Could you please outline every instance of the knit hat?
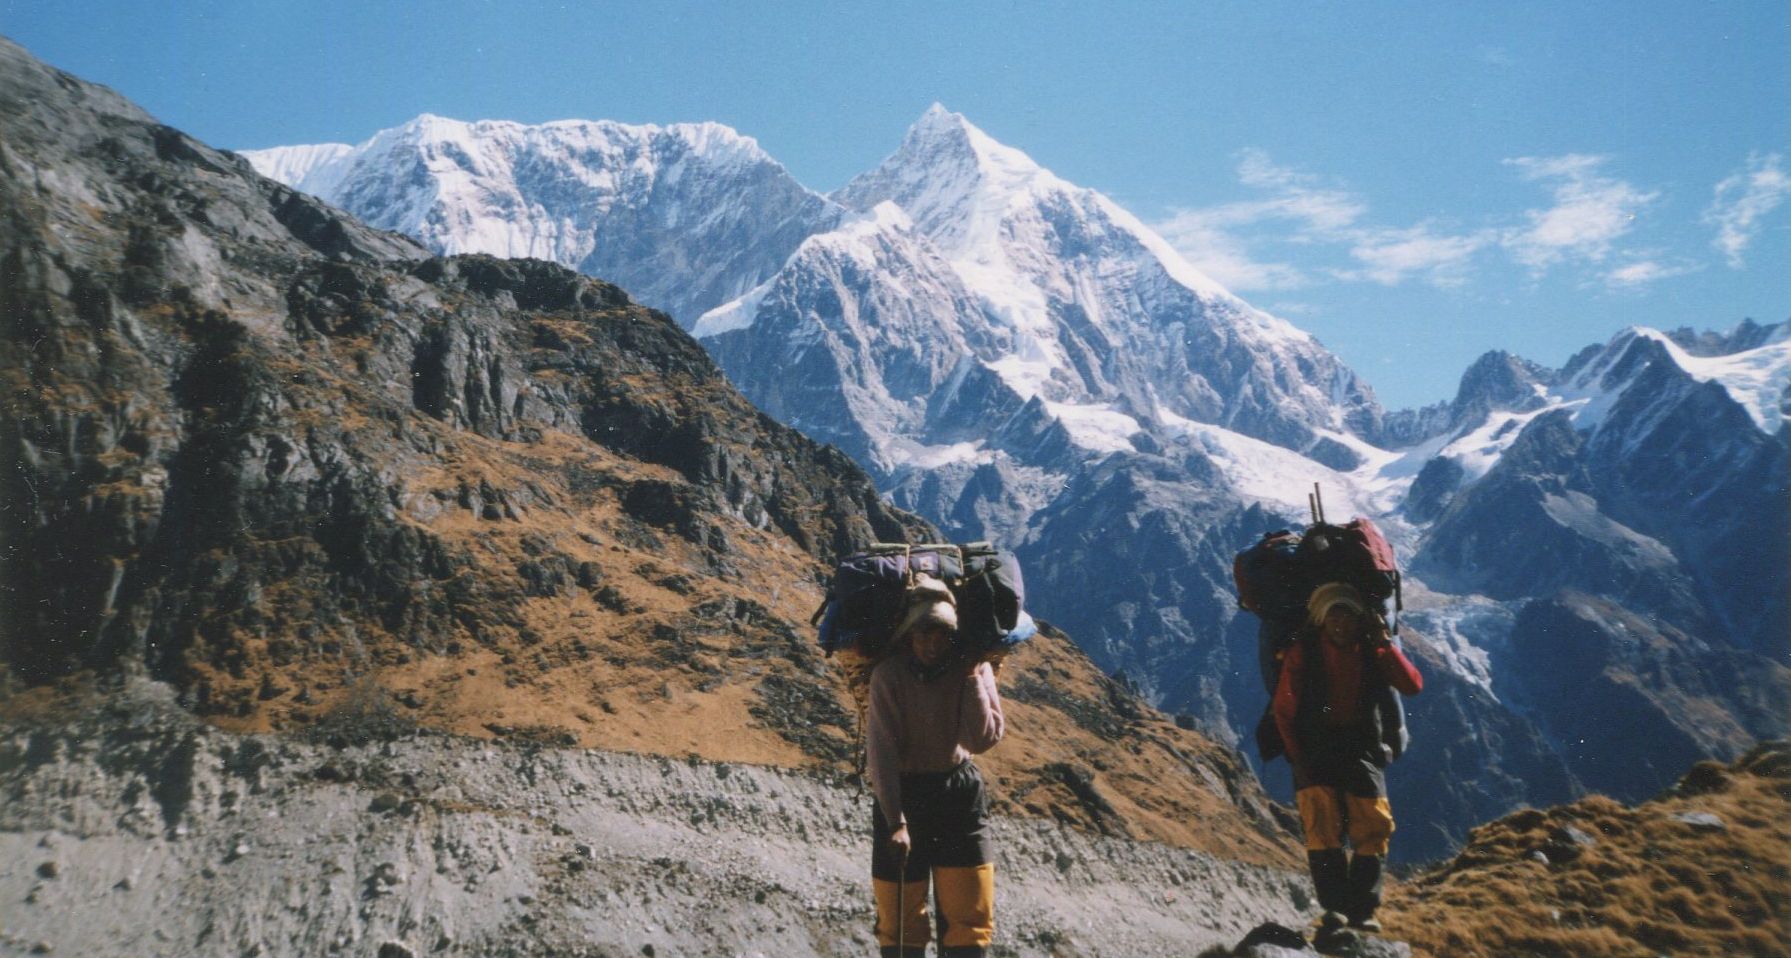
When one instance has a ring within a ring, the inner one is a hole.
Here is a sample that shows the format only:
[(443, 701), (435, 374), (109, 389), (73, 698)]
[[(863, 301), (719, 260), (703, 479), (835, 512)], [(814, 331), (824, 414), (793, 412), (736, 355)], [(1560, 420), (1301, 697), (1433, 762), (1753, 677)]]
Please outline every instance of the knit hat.
[(1331, 582), (1320, 586), (1314, 590), (1307, 602), (1308, 619), (1315, 624), (1322, 624), (1332, 607), (1342, 606), (1360, 617), (1366, 617), (1369, 613), (1368, 603), (1359, 590), (1353, 586), (1342, 582)]
[(900, 641), (916, 630), (936, 626), (955, 632), (958, 624), (954, 596), (944, 582), (927, 573), (920, 573), (905, 593), (903, 611), (892, 637), (896, 641)]

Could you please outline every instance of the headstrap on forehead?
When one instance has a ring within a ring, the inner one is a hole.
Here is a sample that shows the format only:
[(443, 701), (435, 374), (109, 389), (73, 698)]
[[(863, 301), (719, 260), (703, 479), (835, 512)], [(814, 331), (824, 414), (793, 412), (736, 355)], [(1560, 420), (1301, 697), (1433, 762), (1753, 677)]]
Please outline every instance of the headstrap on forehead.
[(956, 630), (958, 623), (955, 597), (943, 581), (927, 573), (918, 573), (905, 595), (903, 611), (892, 638), (899, 641), (915, 630), (925, 627), (936, 626), (952, 631)]

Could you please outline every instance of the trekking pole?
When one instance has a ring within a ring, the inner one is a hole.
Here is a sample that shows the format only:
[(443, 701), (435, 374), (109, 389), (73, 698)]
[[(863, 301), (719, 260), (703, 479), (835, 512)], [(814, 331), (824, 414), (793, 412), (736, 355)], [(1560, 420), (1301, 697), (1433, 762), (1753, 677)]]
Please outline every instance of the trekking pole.
[(1317, 524), (1319, 520), (1318, 517), (1318, 509), (1313, 494), (1309, 493), (1308, 498), (1309, 513), (1313, 524)]
[(897, 955), (901, 958), (906, 958), (905, 937), (905, 903), (906, 875), (908, 856), (908, 849), (904, 847), (900, 849), (898, 858), (897, 907), (896, 921)]
[(1325, 521), (1325, 517), (1322, 499), (1322, 492), (1319, 483), (1315, 482), (1314, 486), (1313, 499), (1317, 522), (1322, 523)]

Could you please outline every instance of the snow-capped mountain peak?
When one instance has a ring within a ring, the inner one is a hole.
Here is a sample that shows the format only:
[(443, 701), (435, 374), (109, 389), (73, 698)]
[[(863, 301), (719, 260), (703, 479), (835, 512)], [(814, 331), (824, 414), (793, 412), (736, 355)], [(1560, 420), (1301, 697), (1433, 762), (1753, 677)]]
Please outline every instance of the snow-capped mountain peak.
[(568, 145), (600, 150), (622, 150), (647, 147), (656, 143), (675, 142), (690, 152), (716, 162), (775, 162), (752, 137), (714, 121), (662, 124), (631, 124), (610, 120), (565, 119), (533, 124), (504, 120), (463, 121), (426, 112), (398, 126), (375, 134), (366, 145), (382, 141), (455, 145), (479, 153), (492, 152), (486, 144), (512, 145), (520, 141), (559, 141)]
[(1630, 327), (1617, 334), (1604, 348), (1586, 351), (1569, 364), (1561, 393), (1579, 406), (1574, 420), (1580, 430), (1596, 430), (1613, 402), (1629, 387), (1641, 370), (1656, 362), (1666, 363), (1677, 372), (1699, 383), (1716, 382), (1764, 434), (1776, 434), (1785, 422), (1784, 402), (1791, 389), (1791, 326), (1782, 325), (1767, 335), (1764, 344), (1730, 353), (1714, 355), (1695, 355), (1661, 331), (1645, 327)]
[[(957, 332), (932, 342), (973, 344), (977, 361), (1020, 400), (1038, 399), (1040, 410), (1074, 446), (1098, 455), (1132, 448), (1131, 435), (1167, 417), (1217, 424), (1305, 453), (1326, 432), (1348, 433), (1379, 416), (1371, 392), (1307, 334), (1237, 299), (1192, 266), (1146, 225), (1100, 193), (1060, 179), (1018, 149), (1002, 144), (958, 114), (934, 103), (908, 130), (894, 153), (830, 198), (865, 215), (884, 206), (906, 215), (901, 243), (867, 234), (864, 220), (843, 224), (834, 238), (813, 237), (803, 245), (838, 242), (848, 247), (874, 237), (882, 285), (891, 292), (914, 283), (945, 296), (933, 308)], [(708, 338), (750, 328), (790, 332), (803, 327), (787, 316), (762, 327), (748, 312), (789, 309), (798, 299), (756, 290), (701, 319), (698, 334)], [(862, 308), (867, 285), (841, 272), (842, 259), (797, 255), (784, 272), (812, 271), (806, 279), (789, 278), (787, 290), (844, 282), (836, 302)], [(724, 367), (780, 352), (710, 343), (725, 354)], [(760, 375), (786, 380), (787, 372), (728, 367), (751, 394)], [(845, 372), (850, 381), (869, 366), (854, 358)], [(1359, 462), (1361, 457), (1338, 450), (1334, 460)]]
[(934, 103), (908, 131), (902, 147), (892, 159), (896, 161), (918, 158), (937, 159), (946, 151), (956, 151), (974, 163), (980, 173), (992, 183), (1010, 187), (1040, 176), (1054, 178), (1022, 151), (998, 142), (962, 115), (948, 110), (942, 104)]
[(339, 143), (316, 144), (240, 152), (258, 173), (307, 192), (321, 194), (324, 190), (306, 185), (316, 171), (325, 168), (342, 168), (338, 161), (355, 150), (355, 146)]
[(1702, 356), (1689, 352), (1667, 335), (1653, 330), (1637, 330), (1661, 342), (1674, 362), (1699, 382), (1718, 382), (1734, 401), (1745, 409), (1762, 431), (1770, 435), (1776, 433), (1785, 421), (1785, 400), (1791, 392), (1791, 325), (1781, 324), (1764, 345), (1724, 355)]
[(1503, 353), (1487, 353), (1464, 375), (1450, 428), (1402, 451), (1384, 475), (1409, 475), (1433, 460), (1449, 460), (1458, 471), (1455, 483), (1463, 486), (1489, 474), (1532, 422), (1557, 411), (1566, 413), (1578, 433), (1597, 436), (1609, 433), (1618, 444), (1633, 444), (1653, 434), (1654, 421), (1678, 408), (1688, 391), (1713, 383), (1746, 417), (1765, 437), (1777, 434), (1786, 420), (1783, 404), (1791, 388), (1791, 326), (1782, 324), (1743, 338), (1739, 348), (1702, 355), (1690, 352), (1670, 334), (1640, 326), (1623, 329), (1604, 344), (1585, 348), (1557, 373)]
[(1019, 150), (1000, 143), (956, 113), (934, 104), (910, 127), (897, 150), (872, 171), (857, 177), (832, 196), (835, 201), (863, 211), (885, 201), (897, 202), (913, 218), (919, 228), (953, 258), (988, 253), (993, 236), (1012, 207), (1037, 194), (1071, 188)]
[(803, 239), (838, 223), (844, 210), (800, 184), (753, 139), (717, 122), (638, 126), (611, 121), (563, 120), (534, 125), (492, 120), (467, 122), (425, 113), (351, 148), (335, 145), (245, 151), (257, 171), (335, 204), (377, 227), (404, 232), (442, 253), (480, 253), (551, 260), (621, 284), (646, 304), (663, 309), (687, 323), (717, 304), (736, 298), (774, 273)]

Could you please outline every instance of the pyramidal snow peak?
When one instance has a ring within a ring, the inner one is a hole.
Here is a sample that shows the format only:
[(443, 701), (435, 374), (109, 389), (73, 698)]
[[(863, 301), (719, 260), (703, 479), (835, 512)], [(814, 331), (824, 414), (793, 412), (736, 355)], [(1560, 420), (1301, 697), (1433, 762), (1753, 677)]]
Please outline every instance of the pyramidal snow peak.
[[(1246, 304), (1190, 265), (1160, 237), (1098, 192), (1066, 182), (1018, 150), (1000, 143), (961, 116), (935, 104), (910, 128), (894, 154), (829, 197), (843, 206), (867, 213), (886, 203), (900, 208), (927, 259), (858, 276), (856, 289), (792, 275), (785, 287), (826, 290), (879, 325), (862, 307), (890, 298), (875, 287), (946, 267), (974, 304), (940, 303), (934, 312), (958, 327), (958, 337), (975, 345), (970, 360), (993, 377), (995, 390), (1017, 406), (1038, 400), (1034, 413), (1056, 423), (1071, 444), (1093, 455), (1133, 449), (1130, 437), (1189, 422), (1220, 424), (1302, 452), (1319, 443), (1321, 433), (1352, 433), (1379, 420), (1379, 410), (1366, 386), (1307, 334)], [(778, 336), (791, 350), (780, 354), (779, 368), (811, 364), (806, 351), (827, 340), (822, 328), (798, 335), (793, 321), (757, 323), (758, 316), (789, 303), (755, 293), (697, 324), (706, 339)], [(746, 358), (779, 355), (765, 345), (710, 342), (722, 362), (759, 402), (777, 402), (751, 385), (773, 369), (750, 369)], [(875, 362), (860, 362), (861, 350), (841, 347), (834, 354), (856, 358), (836, 375), (870, 394), (882, 393)], [(907, 447), (929, 462), (936, 458), (939, 437), (912, 433), (871, 437), (879, 451)], [(969, 370), (934, 356), (925, 365), (956, 371), (961, 386)], [(815, 263), (799, 255), (783, 271), (801, 275)], [(957, 421), (937, 407), (925, 422)], [(828, 322), (811, 310), (805, 322), (823, 328)], [(994, 397), (978, 391), (975, 400), (986, 404)]]
[[(1186, 261), (1154, 233), (1101, 194), (1066, 183), (1020, 150), (998, 142), (963, 116), (935, 102), (909, 130), (900, 147), (875, 170), (856, 178), (831, 197), (857, 209), (888, 199), (900, 203), (942, 249), (955, 256), (988, 249), (1003, 224), (1027, 205), (1070, 205), (1084, 208), (1080, 212), (1109, 220), (1147, 245), (1184, 284), (1210, 297), (1241, 301)], [(1306, 335), (1290, 326), (1285, 331), (1300, 338)]]
[(963, 117), (935, 103), (911, 126), (897, 150), (875, 169), (854, 179), (831, 197), (855, 209), (868, 209), (880, 202), (892, 201), (900, 205), (943, 250), (955, 254), (967, 252), (966, 246), (988, 238), (988, 231), (999, 226), (1008, 204), (1029, 193), (1066, 186), (1020, 151), (998, 143)]

